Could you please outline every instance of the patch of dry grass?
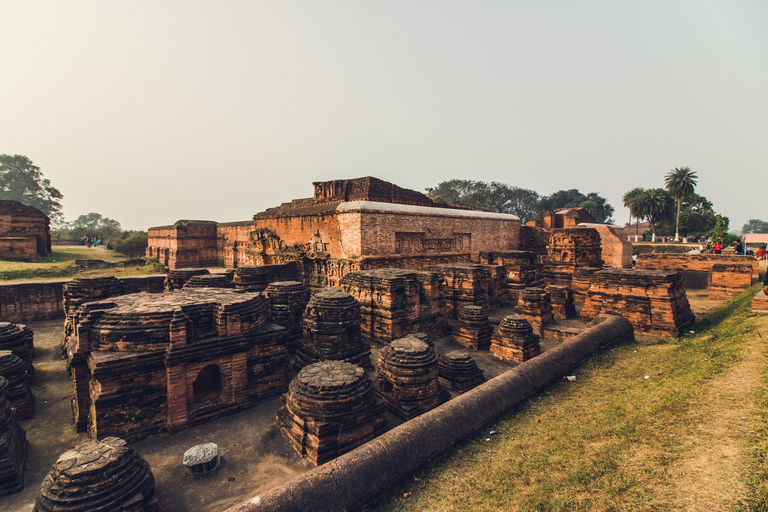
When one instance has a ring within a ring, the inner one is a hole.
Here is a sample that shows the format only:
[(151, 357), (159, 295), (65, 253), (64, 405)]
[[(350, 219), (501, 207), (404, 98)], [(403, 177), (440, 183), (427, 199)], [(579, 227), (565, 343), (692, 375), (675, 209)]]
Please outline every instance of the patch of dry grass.
[[(766, 419), (759, 414), (737, 411), (758, 411), (758, 397), (765, 397), (767, 376), (760, 377), (766, 361), (765, 345), (755, 341), (762, 323), (748, 314), (749, 299), (758, 289), (754, 287), (696, 327), (697, 334), (655, 345), (625, 344), (597, 355), (576, 371), (577, 381), (557, 383), (446, 455), (445, 459), (418, 474), (414, 480), (387, 496), (377, 510), (522, 510), (591, 510), (610, 511), (691, 509), (691, 498), (716, 505), (711, 511), (738, 507), (759, 510), (764, 502), (764, 445), (755, 442), (754, 436)], [(717, 478), (707, 479), (705, 473), (717, 474)], [(757, 358), (757, 364), (742, 364)]]

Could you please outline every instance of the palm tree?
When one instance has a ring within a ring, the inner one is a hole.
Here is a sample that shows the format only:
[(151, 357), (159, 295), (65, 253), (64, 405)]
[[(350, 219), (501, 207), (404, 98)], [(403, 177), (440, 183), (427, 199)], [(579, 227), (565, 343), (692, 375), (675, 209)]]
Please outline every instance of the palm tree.
[[(637, 222), (636, 227), (635, 241), (637, 243), (640, 218), (639, 205), (640, 207), (640, 199), (645, 190), (643, 187), (635, 187), (623, 195), (623, 205), (628, 208), (630, 212), (629, 223), (631, 227), (631, 217), (635, 217)], [(631, 234), (632, 233), (628, 233), (628, 241)]]
[(665, 189), (659, 188), (652, 188), (644, 191), (640, 198), (640, 213), (643, 217), (647, 218), (651, 225), (652, 229), (652, 241), (655, 242), (655, 224), (668, 216), (672, 207), (673, 199)]
[(668, 173), (665, 178), (665, 187), (671, 196), (677, 200), (676, 234), (675, 239), (679, 242), (679, 223), (681, 208), (681, 201), (687, 196), (693, 193), (696, 184), (697, 174), (688, 167), (683, 167), (675, 168)]

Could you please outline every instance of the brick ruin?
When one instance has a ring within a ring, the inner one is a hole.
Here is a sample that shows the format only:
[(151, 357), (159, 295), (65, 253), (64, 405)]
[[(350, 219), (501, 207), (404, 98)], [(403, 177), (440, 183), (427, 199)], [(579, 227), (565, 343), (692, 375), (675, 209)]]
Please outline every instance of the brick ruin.
[(601, 256), (604, 266), (616, 268), (632, 268), (633, 264), (633, 245), (626, 239), (625, 229), (613, 225), (583, 223), (580, 227), (588, 227), (596, 230), (600, 236), (601, 252)]
[(284, 341), (286, 329), (267, 321), (267, 300), (257, 294), (218, 288), (186, 288), (169, 294), (140, 293), (118, 296), (81, 305), (75, 334), (66, 341), (68, 365), (74, 386), (73, 408), (78, 431), (86, 430), (93, 439), (115, 434), (132, 441), (162, 431), (173, 431), (210, 420), (251, 405), (256, 400), (285, 391), (289, 381), (289, 357)]
[(28, 446), (25, 430), (20, 426), (17, 411), (12, 407), (8, 398), (9, 382), (0, 375), (0, 496), (6, 495), (21, 491), (24, 487), (24, 472)]
[(459, 393), (463, 393), (485, 382), (483, 371), (478, 368), (476, 363), (471, 356), (460, 351), (451, 351), (439, 356), (438, 364), (438, 379), (440, 383), (447, 388)]
[(474, 350), (481, 350), (488, 349), (491, 344), (491, 338), (493, 334), (493, 328), (490, 324), (488, 314), (482, 306), (467, 305), (462, 307), (459, 313), (457, 322), (453, 330), (453, 341), (461, 345)]
[(583, 208), (561, 208), (541, 211), (537, 217), (527, 223), (528, 226), (546, 229), (554, 229), (575, 227), (583, 223), (590, 223), (594, 224), (596, 220), (588, 211)]
[(592, 228), (571, 228), (567, 229), (555, 229), (551, 231), (547, 251), (546, 261), (543, 273), (546, 285), (560, 285), (572, 287), (572, 277), (577, 267), (602, 267), (602, 250), (599, 232)]
[(539, 288), (526, 288), (520, 294), (517, 305), (514, 309), (514, 312), (525, 319), (532, 327), (534, 333), (538, 336), (543, 336), (545, 326), (555, 323), (555, 318), (552, 307), (550, 294), (545, 289)]
[(508, 297), (506, 283), (506, 271), (504, 267), (499, 265), (488, 265), (468, 263), (457, 263), (453, 264), (442, 264), (426, 266), (424, 270), (432, 271), (441, 276), (447, 284), (443, 287), (443, 294), (446, 300), (448, 316), (456, 318), (463, 307), (467, 305), (481, 306), (487, 309), (497, 307), (507, 303)]
[(303, 337), (303, 315), (310, 298), (310, 291), (303, 283), (296, 281), (277, 281), (268, 285), (264, 292), (264, 296), (268, 299), (270, 317), (272, 322), (287, 329), (286, 342), (289, 352), (294, 355)]
[[(720, 254), (676, 254), (660, 253), (658, 254), (639, 254), (637, 260), (635, 269), (652, 270), (677, 271), (681, 273), (685, 287), (691, 289), (709, 289), (711, 298), (728, 298), (737, 295), (759, 280), (759, 262), (751, 257)], [(747, 267), (751, 268), (751, 272), (747, 272)]]
[(203, 268), (185, 268), (183, 269), (169, 269), (164, 281), (164, 291), (171, 291), (183, 288), (187, 281), (191, 278), (198, 275), (205, 275), (210, 274), (210, 270)]
[(479, 262), (482, 264), (497, 265), (503, 265), (507, 272), (507, 277), (506, 281), (509, 299), (515, 301), (518, 299), (520, 290), (529, 287), (538, 287), (543, 286), (543, 267), (540, 254), (535, 251), (526, 251), (518, 250), (516, 251), (486, 251), (479, 254)]
[(719, 263), (712, 266), (709, 290), (709, 298), (714, 299), (725, 299), (733, 297), (739, 294), (752, 286), (753, 280), (753, 269), (750, 262), (744, 262), (742, 263)]
[(16, 411), (19, 419), (28, 419), (32, 417), (34, 404), (34, 399), (31, 388), (31, 379), (25, 363), (10, 350), (0, 350), (0, 376), (6, 379), (8, 384), (7, 400)]
[(296, 367), (300, 368), (317, 362), (329, 360), (345, 361), (362, 367), (366, 371), (374, 370), (370, 358), (370, 345), (361, 338), (361, 324), (362, 320), (359, 303), (354, 297), (337, 288), (329, 288), (315, 292), (308, 302), (303, 319), (303, 339), (296, 349)]
[(23, 362), (25, 370), (29, 376), (30, 382), (34, 374), (33, 358), (35, 357), (34, 339), (34, 335), (33, 331), (24, 325), (7, 322), (0, 322), (0, 350), (10, 351)]
[(63, 286), (63, 305), (65, 317), (63, 347), (77, 334), (76, 329), (85, 304), (125, 294), (125, 286), (120, 280), (113, 276), (98, 276), (94, 277), (74, 278)]
[(30, 261), (36, 261), (38, 255), (45, 256), (51, 252), (50, 219), (40, 210), (13, 200), (0, 200), (0, 258)]
[(504, 317), (501, 321), (498, 329), (494, 334), (490, 351), (493, 356), (503, 360), (510, 360), (521, 363), (540, 354), (539, 336), (535, 334), (532, 325), (522, 316), (515, 314)]
[(519, 218), (513, 215), (449, 208), (435, 203), (425, 195), (372, 177), (314, 183), (315, 197), (292, 201), (256, 214), (252, 221), (222, 224), (208, 221), (178, 221), (174, 225), (150, 228), (147, 254), (172, 269), (223, 265), (229, 268), (295, 262), (300, 266), (304, 283), (313, 287), (338, 286), (342, 277), (352, 271), (385, 268), (419, 269), (432, 264), (476, 261), (480, 251), (519, 249), (521, 230)]
[(593, 273), (593, 280), (581, 312), (582, 319), (590, 320), (600, 314), (605, 313), (621, 315), (629, 321), (637, 331), (663, 335), (677, 336), (695, 320), (687, 299), (681, 274), (676, 272), (644, 270), (606, 269)]
[(387, 424), (385, 414), (386, 406), (377, 400), (371, 380), (361, 367), (341, 361), (322, 361), (303, 368), (291, 382), (287, 393), (281, 396), (282, 405), (277, 414), (277, 422), (282, 432), (296, 451), (316, 465), (322, 464), (371, 440), (385, 431)]
[(574, 295), (572, 290), (565, 286), (552, 285), (546, 287), (545, 291), (550, 297), (550, 302), (552, 314), (555, 319), (568, 319), (576, 317), (576, 310), (574, 302)]
[(132, 512), (163, 512), (155, 496), (155, 480), (148, 463), (121, 439), (114, 437), (108, 437), (100, 441), (92, 441), (75, 447), (60, 456), (43, 482), (33, 508), (33, 512), (58, 512), (63, 511), (74, 512), (99, 511)]
[(423, 332), (435, 337), (443, 336), (449, 328), (445, 312), (445, 302), (441, 277), (436, 272), (398, 269), (383, 269), (352, 272), (343, 277), (340, 283), (343, 290), (359, 301), (362, 320), (361, 325), (361, 333), (364, 338), (376, 342), (387, 343), (413, 333)]
[(414, 336), (409, 336), (392, 342), (380, 350), (379, 355), (378, 370), (375, 382), (376, 393), (387, 405), (390, 411), (401, 419), (409, 420), (442, 404), (450, 398), (449, 392), (438, 382), (438, 358), (433, 348)]

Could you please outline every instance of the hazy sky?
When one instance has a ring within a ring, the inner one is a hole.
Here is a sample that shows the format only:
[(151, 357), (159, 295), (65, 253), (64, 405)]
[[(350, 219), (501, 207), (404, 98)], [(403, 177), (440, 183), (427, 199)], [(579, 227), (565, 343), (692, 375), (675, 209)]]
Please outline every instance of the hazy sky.
[(615, 207), (617, 224), (629, 220), (620, 198), (629, 188), (663, 186), (663, 177), (672, 167), (689, 166), (700, 175), (697, 189), (738, 229), (750, 218), (768, 219), (765, 176), (768, 168), (768, 4), (765, 0), (561, 1), (225, 1), (68, 1), (1, 0), (0, 13), (0, 153), (27, 155), (63, 194), (67, 221), (92, 210), (119, 221), (127, 229), (144, 229), (182, 219), (247, 220), (256, 212), (314, 193), (310, 182), (372, 175), (418, 191), (452, 178), (500, 181), (546, 194), (569, 188), (602, 194)]

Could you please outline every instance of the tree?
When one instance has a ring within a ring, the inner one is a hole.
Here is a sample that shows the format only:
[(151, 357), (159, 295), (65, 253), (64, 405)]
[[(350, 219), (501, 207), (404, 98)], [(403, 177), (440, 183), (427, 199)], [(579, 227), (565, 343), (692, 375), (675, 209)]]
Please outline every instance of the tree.
[(63, 221), (60, 202), (63, 196), (59, 190), (53, 187), (48, 179), (44, 179), (39, 167), (35, 166), (30, 159), (22, 155), (13, 155), (1, 154), (0, 159), (0, 200), (14, 200), (36, 208), (46, 214), (54, 223)]
[(635, 187), (624, 194), (623, 198), (622, 198), (624, 206), (628, 208), (630, 212), (629, 224), (631, 225), (632, 216), (636, 219), (636, 229), (635, 240), (637, 242), (640, 219), (640, 208), (641, 198), (645, 191), (645, 189), (641, 187)]
[(599, 223), (614, 223), (611, 217), (614, 212), (614, 208), (608, 203), (606, 199), (594, 192), (585, 195), (576, 189), (570, 189), (568, 190), (560, 190), (548, 196), (543, 197), (539, 203), (539, 210), (557, 209), (564, 208), (576, 208), (580, 207), (586, 209), (595, 219)]
[(656, 224), (668, 217), (671, 213), (673, 198), (667, 193), (665, 189), (659, 188), (646, 189), (640, 197), (640, 205), (639, 212), (642, 217), (647, 218), (651, 225), (652, 229), (652, 241), (655, 242), (656, 232)]
[(434, 188), (430, 190), (430, 195), (436, 202), (457, 203), (483, 210), (517, 215), (524, 223), (538, 215), (538, 204), (541, 197), (534, 191), (512, 186), (498, 182), (487, 182), (468, 180), (448, 180), (440, 183)]
[(675, 168), (668, 173), (665, 178), (665, 186), (670, 195), (677, 200), (677, 215), (675, 235), (675, 240), (680, 240), (679, 231), (679, 227), (682, 199), (694, 192), (697, 176), (695, 172), (690, 169), (690, 167), (686, 167)]
[(756, 219), (751, 219), (742, 227), (741, 234), (759, 233), (761, 234), (768, 233), (768, 222)]
[(117, 221), (95, 212), (91, 212), (87, 214), (81, 215), (71, 222), (64, 224), (64, 228), (56, 231), (52, 233), (63, 238), (74, 239), (78, 239), (84, 236), (101, 235), (106, 239), (118, 236), (122, 232), (120, 223)]

